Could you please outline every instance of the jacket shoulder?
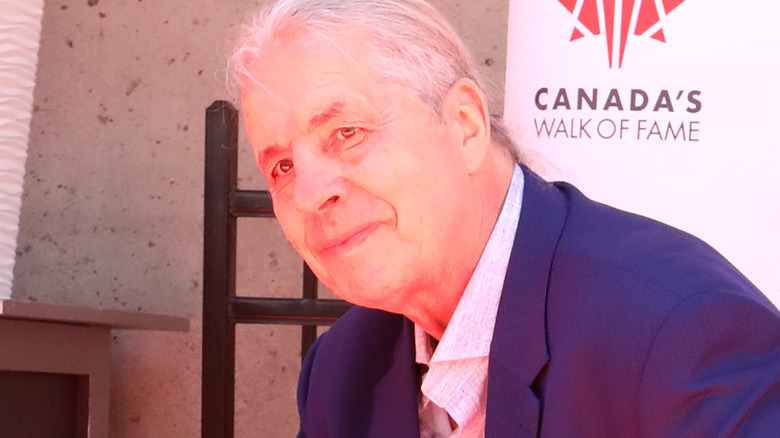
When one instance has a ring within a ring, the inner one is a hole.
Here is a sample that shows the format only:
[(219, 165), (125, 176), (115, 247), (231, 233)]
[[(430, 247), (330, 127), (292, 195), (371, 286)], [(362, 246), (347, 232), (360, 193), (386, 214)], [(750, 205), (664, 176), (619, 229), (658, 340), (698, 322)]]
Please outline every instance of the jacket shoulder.
[(316, 341), (302, 365), (297, 394), (302, 436), (310, 437), (381, 436), (404, 427), (417, 428), (416, 383), (417, 376), (414, 358), (413, 324), (403, 316), (355, 306), (344, 315)]

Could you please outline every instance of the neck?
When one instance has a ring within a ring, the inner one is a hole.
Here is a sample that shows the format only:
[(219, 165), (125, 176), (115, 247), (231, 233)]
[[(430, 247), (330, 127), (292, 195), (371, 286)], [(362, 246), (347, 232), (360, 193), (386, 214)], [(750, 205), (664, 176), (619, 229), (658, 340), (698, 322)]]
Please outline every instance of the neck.
[(474, 189), (468, 194), (471, 218), (470, 222), (476, 231), (471, 245), (465, 245), (463, 262), (458, 266), (452, 265), (445, 274), (451, 280), (436, 282), (436, 290), (418, 294), (420, 301), (417, 306), (410, 306), (405, 316), (409, 318), (435, 339), (440, 340), (482, 255), (502, 209), (511, 181), (514, 166), (514, 162), (508, 152), (503, 148), (493, 145), (488, 152), (480, 169), (472, 175)]

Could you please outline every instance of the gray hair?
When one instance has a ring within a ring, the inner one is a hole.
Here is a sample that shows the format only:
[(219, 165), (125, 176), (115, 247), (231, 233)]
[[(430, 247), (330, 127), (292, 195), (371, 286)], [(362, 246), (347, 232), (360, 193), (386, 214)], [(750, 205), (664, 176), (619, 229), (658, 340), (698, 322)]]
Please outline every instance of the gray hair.
[[(441, 118), (441, 104), (443, 97), (454, 83), (461, 78), (471, 79), (484, 90), (482, 83), (471, 55), (450, 25), (436, 9), (422, 0), (279, 0), (275, 5), (262, 11), (248, 23), (230, 61), (234, 77), (240, 83), (248, 80), (259, 84), (252, 71), (252, 63), (261, 57), (266, 43), (280, 39), (295, 31), (302, 30), (327, 36), (354, 32), (357, 28), (366, 31), (372, 58), (370, 68), (379, 79), (392, 81), (411, 87), (437, 116)], [(507, 149), (516, 161), (520, 161), (519, 153), (500, 119), (491, 115), (490, 119), (492, 140)]]

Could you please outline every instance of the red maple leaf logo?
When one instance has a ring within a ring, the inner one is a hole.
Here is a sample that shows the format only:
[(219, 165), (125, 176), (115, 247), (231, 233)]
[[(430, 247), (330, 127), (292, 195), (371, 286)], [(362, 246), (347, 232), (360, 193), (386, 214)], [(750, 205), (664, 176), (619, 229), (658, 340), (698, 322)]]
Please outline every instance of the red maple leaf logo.
[(622, 65), (629, 34), (640, 36), (648, 35), (652, 38), (662, 42), (666, 42), (663, 31), (660, 27), (660, 20), (686, 0), (558, 0), (566, 9), (577, 17), (578, 23), (573, 30), (570, 41), (576, 40), (583, 37), (588, 33), (594, 35), (605, 34), (610, 68), (615, 64), (614, 58), (617, 51), (619, 69)]

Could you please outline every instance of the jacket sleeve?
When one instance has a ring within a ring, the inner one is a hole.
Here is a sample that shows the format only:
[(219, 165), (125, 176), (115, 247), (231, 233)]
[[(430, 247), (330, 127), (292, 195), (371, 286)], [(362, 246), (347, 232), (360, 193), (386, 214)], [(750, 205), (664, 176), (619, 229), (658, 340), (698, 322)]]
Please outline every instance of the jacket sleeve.
[[(305, 416), (305, 409), (309, 386), (309, 380), (313, 363), (321, 340), (326, 334), (326, 333), (320, 336), (312, 346), (307, 354), (302, 366), (299, 378), (298, 386), (296, 395), (300, 422), (301, 425)], [(301, 428), (298, 433), (297, 438), (306, 438), (306, 436)]]
[(670, 313), (657, 333), (646, 363), (640, 388), (640, 414), (643, 437), (759, 437), (780, 436), (780, 316), (770, 303), (735, 294), (723, 293), (702, 293), (691, 296), (682, 302)]

